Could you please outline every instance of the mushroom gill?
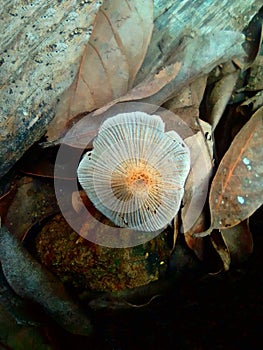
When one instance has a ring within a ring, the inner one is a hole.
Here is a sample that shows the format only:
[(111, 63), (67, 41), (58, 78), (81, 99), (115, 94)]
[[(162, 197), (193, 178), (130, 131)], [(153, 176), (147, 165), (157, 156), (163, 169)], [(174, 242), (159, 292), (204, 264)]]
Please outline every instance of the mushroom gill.
[(118, 226), (140, 231), (156, 231), (165, 227), (173, 218), (179, 210), (184, 191), (184, 184), (190, 169), (190, 157), (188, 148), (178, 134), (174, 131), (164, 132), (165, 125), (162, 119), (156, 115), (151, 115), (141, 112), (119, 114), (106, 120), (102, 125), (93, 144), (93, 150), (85, 154), (78, 167), (78, 178), (81, 185), (96, 208)]

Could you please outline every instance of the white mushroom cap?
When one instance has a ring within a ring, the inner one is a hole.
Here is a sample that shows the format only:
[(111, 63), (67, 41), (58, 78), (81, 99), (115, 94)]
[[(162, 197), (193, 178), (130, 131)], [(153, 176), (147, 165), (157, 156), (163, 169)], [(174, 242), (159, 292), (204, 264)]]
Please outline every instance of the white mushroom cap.
[(184, 184), (190, 169), (190, 157), (188, 148), (178, 134), (174, 131), (164, 132), (164, 123), (158, 115), (150, 115), (140, 112), (118, 114), (108, 119), (103, 123), (93, 144), (93, 150), (85, 154), (78, 167), (78, 178), (81, 185), (96, 208), (118, 226), (125, 227), (140, 231), (156, 231), (165, 227), (175, 216), (179, 210), (184, 191)]

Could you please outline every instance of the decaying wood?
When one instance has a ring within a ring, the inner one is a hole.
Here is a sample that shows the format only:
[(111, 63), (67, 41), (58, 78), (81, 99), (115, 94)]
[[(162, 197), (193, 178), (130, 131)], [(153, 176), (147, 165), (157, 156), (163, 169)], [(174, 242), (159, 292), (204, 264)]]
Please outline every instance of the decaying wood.
[(155, 19), (153, 35), (150, 46), (140, 72), (137, 76), (137, 82), (141, 81), (149, 74), (160, 68), (169, 57), (176, 52), (176, 48), (180, 45), (184, 37), (191, 37), (204, 34), (218, 30), (230, 30), (241, 31), (247, 26), (251, 19), (259, 10), (262, 6), (262, 1), (258, 0), (252, 1), (242, 0), (238, 1), (232, 0), (216, 0), (211, 2), (210, 0), (197, 1), (183, 0), (155, 0)]
[[(52, 0), (48, 2), (3, 0), (0, 12), (0, 21), (3, 34), (0, 39), (0, 82), (1, 86), (0, 95), (1, 102), (0, 109), (0, 177), (4, 175), (34, 142), (38, 141), (45, 133), (46, 127), (54, 116), (55, 108), (61, 94), (73, 81), (85, 45), (88, 41), (91, 33), (94, 20), (102, 1), (76, 1), (64, 0), (60, 1)], [(247, 1), (248, 0), (232, 1), (223, 0), (211, 2), (207, 0), (200, 2), (193, 2), (189, 0), (155, 0), (155, 27), (152, 40), (144, 63), (137, 77), (137, 83), (162, 66), (165, 61), (174, 53), (184, 37), (203, 34), (220, 29), (241, 31), (258, 11), (262, 5), (261, 0)]]
[(27, 149), (45, 133), (46, 126), (54, 116), (55, 107), (59, 99), (60, 94), (71, 84), (77, 72), (78, 64), (84, 48), (89, 39), (96, 14), (102, 2), (98, 1), (76, 1), (66, 0), (62, 1), (52, 0), (47, 2), (35, 1), (13, 0), (9, 1), (3, 0), (0, 6), (0, 25), (4, 34), (0, 40), (0, 98), (1, 102), (0, 109), (0, 177), (9, 170), (12, 165), (20, 158)]

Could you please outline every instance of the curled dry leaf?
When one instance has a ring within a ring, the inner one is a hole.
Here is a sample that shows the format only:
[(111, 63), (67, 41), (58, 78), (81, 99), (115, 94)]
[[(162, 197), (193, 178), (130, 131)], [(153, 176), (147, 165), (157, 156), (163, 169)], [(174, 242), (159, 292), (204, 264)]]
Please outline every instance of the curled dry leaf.
[(177, 62), (163, 68), (160, 72), (156, 73), (152, 78), (147, 79), (135, 87), (123, 96), (114, 100), (98, 110), (93, 115), (98, 115), (104, 112), (117, 103), (131, 101), (144, 99), (157, 93), (165, 86), (173, 80), (177, 75), (179, 71), (181, 66), (181, 62)]
[(209, 105), (209, 110), (211, 110), (210, 116), (209, 116), (208, 120), (212, 126), (212, 131), (214, 131), (223, 114), (227, 104), (231, 97), (234, 88), (238, 78), (239, 71), (237, 70), (232, 73), (225, 76), (216, 83), (212, 91), (208, 101)]
[[(212, 154), (211, 127), (207, 122), (200, 121), (201, 130), (194, 135), (185, 139), (185, 142), (190, 149), (191, 165), (190, 172), (185, 185), (185, 194), (183, 200), (183, 207), (181, 211), (182, 219), (183, 232), (187, 233), (195, 223), (201, 214), (203, 210), (207, 197), (209, 185), (212, 174), (213, 167)], [(210, 135), (210, 140), (205, 138), (205, 134)]]
[(185, 185), (185, 194), (183, 200), (183, 205), (181, 212), (182, 224), (186, 243), (190, 249), (194, 251), (198, 258), (202, 260), (204, 255), (204, 245), (202, 237), (195, 237), (194, 234), (205, 230), (207, 224), (206, 222), (205, 207), (207, 199), (208, 190), (213, 169), (213, 145), (211, 135), (211, 126), (207, 123), (201, 120), (199, 122), (199, 130), (196, 134), (184, 140), (191, 151), (191, 169)]
[(180, 117), (191, 129), (195, 133), (200, 130), (197, 120), (199, 117), (199, 110), (202, 99), (203, 99), (206, 86), (207, 79), (207, 75), (205, 75), (193, 81), (189, 86), (185, 87), (179, 95), (166, 102), (163, 106)]
[(0, 258), (4, 274), (11, 288), (20, 296), (24, 298), (35, 302), (41, 305), (48, 313), (52, 317), (64, 328), (68, 331), (75, 334), (88, 335), (92, 332), (92, 328), (91, 323), (88, 317), (73, 301), (66, 292), (61, 282), (41, 265), (33, 259), (26, 249), (21, 246), (16, 238), (4, 227), (0, 227)]
[(132, 1), (124, 0), (120, 7), (119, 0), (105, 0), (98, 13), (96, 19), (93, 32), (84, 52), (75, 81), (70, 87), (62, 96), (56, 112), (56, 116), (50, 124), (47, 133), (49, 141), (58, 139), (65, 130), (71, 119), (81, 112), (89, 112), (100, 107), (126, 93), (131, 86), (144, 58), (151, 38), (153, 26), (153, 0)]
[(200, 260), (204, 260), (204, 239), (201, 237), (194, 237), (194, 233), (203, 232), (206, 228), (207, 222), (206, 218), (205, 211), (203, 210), (199, 217), (195, 222), (193, 226), (184, 234), (185, 240), (186, 243), (189, 248), (193, 250), (196, 255)]
[(252, 97), (243, 102), (242, 104), (237, 107), (237, 111), (241, 113), (242, 115), (246, 116), (251, 114), (251, 112), (254, 112), (259, 108), (263, 106), (263, 89), (260, 91)]
[(223, 265), (223, 269), (224, 271), (228, 271), (230, 266), (231, 260), (230, 253), (227, 246), (222, 238), (221, 233), (216, 231), (213, 231), (210, 237), (211, 242), (213, 246), (220, 258)]
[[(159, 88), (155, 93), (149, 94), (148, 91), (146, 97), (142, 94), (138, 95), (131, 92), (117, 100), (113, 101), (96, 111), (96, 115), (101, 114), (113, 105), (119, 102), (123, 102), (131, 100), (132, 95), (133, 99), (138, 98), (145, 103), (154, 104), (159, 106), (180, 93), (184, 87), (188, 86), (193, 80), (211, 71), (217, 64), (225, 62), (234, 57), (243, 55), (243, 50), (241, 45), (244, 40), (244, 36), (240, 33), (231, 31), (219, 31), (186, 40), (177, 54), (173, 58), (173, 63), (167, 64), (166, 69), (173, 70), (175, 69), (175, 73), (172, 79), (169, 79), (165, 85), (159, 83)], [(140, 91), (142, 91), (143, 84), (146, 87), (148, 83), (148, 78), (145, 83), (143, 82), (139, 85), (141, 86)], [(182, 64), (177, 75), (176, 68), (180, 61)], [(158, 77), (156, 74), (157, 82), (154, 84), (158, 84)]]
[[(181, 51), (173, 58), (173, 63), (169, 64), (154, 76), (147, 79), (122, 96), (110, 102), (93, 112), (92, 117), (97, 117), (113, 106), (121, 102), (132, 101), (136, 100), (145, 103), (159, 106), (180, 93), (184, 87), (189, 85), (196, 78), (202, 76), (212, 70), (217, 64), (227, 61), (233, 57), (242, 55), (243, 51), (241, 45), (244, 38), (242, 34), (236, 32), (232, 32), (218, 31), (220, 32), (211, 33), (197, 37), (193, 39), (189, 39), (183, 46)], [(69, 127), (63, 118), (55, 118), (49, 127), (47, 134), (50, 142), (54, 141), (63, 136)]]
[(251, 66), (250, 71), (249, 77), (247, 83), (247, 84), (244, 89), (246, 90), (244, 91), (255, 91), (262, 90), (263, 88), (263, 56), (259, 56), (255, 61), (253, 65)]
[(173, 224), (174, 227), (173, 232), (172, 248), (171, 250), (172, 252), (175, 248), (177, 239), (179, 232), (179, 219), (178, 214), (174, 217)]
[(249, 227), (248, 220), (244, 220), (237, 225), (230, 228), (221, 230), (221, 234), (227, 248), (230, 254), (231, 259), (231, 263), (238, 264), (242, 262), (252, 253), (253, 249), (253, 238)]
[[(195, 80), (189, 85), (184, 88), (180, 93), (180, 94), (168, 101), (164, 104), (164, 107), (174, 112), (175, 113), (179, 110), (183, 109), (187, 107), (193, 107), (197, 109), (199, 108), (204, 95), (205, 90), (207, 81), (207, 74), (200, 77)], [(199, 116), (199, 114), (196, 115)]]
[(173, 97), (179, 94), (185, 86), (187, 86), (197, 78), (210, 72), (217, 65), (228, 61), (234, 57), (243, 56), (242, 42), (244, 41), (244, 36), (240, 33), (232, 31), (214, 31), (214, 32), (187, 39), (178, 50), (178, 53), (172, 57), (173, 61), (181, 62), (183, 63), (179, 73), (174, 79), (156, 94), (147, 98), (144, 102), (158, 104), (156, 105), (162, 104)]
[(262, 11), (259, 11), (253, 18), (243, 32), (245, 34), (246, 38), (246, 39), (243, 45), (246, 55), (241, 59), (235, 59), (234, 62), (244, 70), (250, 67), (260, 52), (262, 41), (263, 32), (262, 21)]
[(220, 163), (216, 174), (212, 183), (209, 198), (209, 202), (211, 217), (211, 225), (210, 229), (200, 235), (209, 234), (213, 228), (223, 229), (234, 226), (251, 216), (262, 203), (263, 193), (263, 184), (262, 180), (263, 172), (263, 149), (262, 145), (263, 135), (263, 107), (257, 111), (235, 137), (231, 145)]

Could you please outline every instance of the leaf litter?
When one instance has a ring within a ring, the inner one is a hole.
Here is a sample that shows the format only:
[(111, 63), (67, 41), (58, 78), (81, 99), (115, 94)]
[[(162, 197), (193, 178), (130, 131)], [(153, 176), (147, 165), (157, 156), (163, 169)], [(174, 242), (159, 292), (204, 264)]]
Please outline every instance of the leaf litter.
[[(94, 117), (103, 113), (117, 103), (138, 100), (141, 102), (160, 106), (173, 97), (179, 94), (183, 88), (191, 83), (196, 79), (212, 70), (218, 64), (227, 61), (232, 58), (243, 54), (242, 44), (244, 37), (241, 33), (228, 31), (218, 31), (220, 32), (211, 33), (186, 40), (178, 54), (173, 56), (173, 61), (167, 63), (160, 72), (156, 72), (155, 75), (146, 79), (130, 90), (124, 92), (121, 96), (116, 99), (111, 100), (103, 106), (96, 106), (97, 110), (93, 113)], [(55, 117), (48, 127), (47, 135), (49, 142), (55, 141), (64, 135), (69, 127), (68, 122), (72, 119), (72, 115), (63, 112), (60, 117)], [(95, 107), (86, 109), (86, 112), (92, 111)], [(67, 101), (62, 99), (63, 105), (67, 105)], [(88, 97), (83, 98), (88, 100)]]
[(248, 218), (238, 224), (230, 228), (226, 229), (221, 229), (220, 231), (223, 239), (228, 250), (230, 254), (231, 259), (231, 263), (236, 265), (240, 264), (246, 260), (248, 256), (252, 253), (253, 249), (253, 238), (249, 226)]
[(11, 288), (20, 296), (28, 300), (34, 301), (39, 304), (64, 328), (70, 332), (83, 335), (89, 335), (92, 331), (92, 326), (88, 317), (77, 305), (71, 298), (66, 291), (62, 283), (39, 263), (31, 257), (27, 251), (19, 242), (5, 227), (0, 227), (0, 256), (3, 272)]
[[(89, 125), (84, 125), (82, 136), (89, 135), (95, 136), (102, 121), (106, 117), (108, 108), (126, 101), (130, 104), (134, 101), (153, 103), (159, 106), (166, 102), (166, 107), (177, 112), (193, 131), (191, 148), (194, 156), (194, 144), (201, 141), (204, 160), (200, 161), (196, 152), (193, 166), (200, 167), (200, 188), (191, 184), (191, 175), (188, 182), (184, 205), (181, 212), (182, 225), (187, 227), (187, 221), (192, 219), (186, 215), (191, 196), (196, 197), (195, 208), (200, 209), (199, 201), (204, 202), (203, 207), (193, 225), (185, 233), (185, 241), (200, 259), (204, 259), (204, 238), (195, 237), (196, 233), (204, 231), (207, 226), (207, 211), (204, 192), (208, 190), (213, 168), (213, 151), (207, 137), (211, 134), (211, 125), (209, 131), (200, 131), (199, 107), (204, 94), (207, 75), (214, 67), (233, 59), (236, 65), (244, 53), (241, 45), (244, 41), (244, 36), (240, 33), (224, 31), (216, 32), (184, 40), (180, 52), (174, 54), (161, 71), (134, 86), (133, 83), (147, 50), (152, 30), (152, 19), (150, 15), (144, 23), (136, 7), (128, 1), (124, 3), (121, 21), (116, 17), (116, 3), (105, 1), (96, 20), (94, 31), (89, 44), (84, 51), (78, 74), (73, 84), (61, 98), (57, 116), (50, 125), (47, 135), (50, 141), (56, 140), (65, 134), (75, 117), (82, 118), (79, 113), (92, 111)], [(231, 262), (238, 263), (252, 251), (253, 243), (246, 220), (262, 203), (260, 199), (262, 190), (262, 153), (260, 143), (262, 136), (262, 107), (254, 115), (234, 139), (232, 144), (220, 164), (212, 183), (209, 198), (211, 217), (210, 238), (216, 252), (220, 257), (225, 270), (229, 269)], [(12, 288), (21, 295), (34, 300), (34, 288), (44, 281), (37, 275), (33, 289), (26, 289), (21, 280), (21, 276), (26, 280), (28, 276), (22, 275), (18, 277), (20, 267), (16, 259), (21, 258), (26, 269), (30, 271), (31, 257), (26, 258), (16, 240), (6, 229), (1, 228), (2, 246), (7, 243), (11, 248), (4, 252), (3, 247), (0, 252), (3, 257), (6, 276)], [(20, 238), (32, 225), (24, 225), (23, 220), (30, 222), (30, 215), (25, 212), (32, 213), (35, 201), (31, 201), (16, 223), (15, 219), (19, 206), (31, 191), (19, 192), (23, 186), (19, 185), (17, 197), (10, 206), (6, 221), (13, 233)], [(229, 74), (215, 89), (213, 98), (215, 112), (212, 121), (213, 130), (226, 109), (238, 73), (234, 72)], [(132, 51), (127, 55), (122, 45), (130, 34), (130, 26), (137, 23), (138, 28), (144, 24), (144, 30), (133, 38), (141, 44), (135, 49), (135, 42), (129, 42), (128, 48), (132, 47)], [(52, 306), (45, 304), (53, 288), (43, 290), (43, 295), (37, 296), (35, 300), (55, 314), (61, 300), (59, 296)], [(7, 254), (11, 254), (8, 259), (13, 259), (15, 268), (15, 276), (11, 276), (6, 263)], [(107, 53), (107, 43), (103, 42), (106, 27), (109, 32), (110, 49)], [(174, 241), (180, 230), (177, 216), (174, 227)], [(49, 164), (44, 164), (35, 175), (43, 175)], [(68, 321), (62, 313), (57, 318), (68, 327)], [(151, 14), (151, 2), (145, 2), (149, 7), (143, 16)], [(77, 212), (78, 206), (73, 197), (72, 204)], [(105, 93), (101, 94), (101, 85), (105, 88)], [(29, 165), (28, 174), (34, 175)], [(83, 325), (87, 321), (89, 333), (89, 320), (84, 319)], [(48, 212), (38, 214), (39, 219)], [(117, 67), (112, 67), (112, 62), (117, 62)], [(208, 169), (203, 173), (205, 164)], [(43, 191), (40, 184), (39, 192)]]
[(211, 220), (211, 225), (209, 230), (205, 234), (209, 234), (214, 228), (223, 229), (234, 226), (251, 216), (262, 204), (263, 192), (263, 184), (262, 180), (263, 172), (263, 149), (262, 145), (263, 131), (263, 108), (260, 108), (245, 125), (236, 136), (228, 150), (220, 163), (212, 183), (209, 196), (209, 201)]
[[(234, 88), (238, 78), (239, 72), (236, 68), (234, 71), (224, 76), (217, 82), (215, 84), (208, 99), (210, 114), (208, 117), (208, 121), (212, 126), (212, 131), (214, 131), (223, 114), (228, 103), (231, 98)], [(227, 63), (230, 64), (232, 63)]]
[(61, 134), (69, 121), (75, 116), (83, 112), (89, 112), (100, 107), (126, 93), (131, 86), (144, 58), (151, 38), (153, 26), (153, 2), (149, 0), (144, 1), (142, 7), (140, 1), (123, 1), (122, 6), (119, 6), (119, 0), (105, 0), (96, 17), (93, 31), (90, 39), (85, 49), (82, 57), (77, 75), (73, 83), (69, 88), (61, 97), (60, 102), (57, 107), (56, 116), (49, 125), (47, 133), (49, 140), (57, 139)]

